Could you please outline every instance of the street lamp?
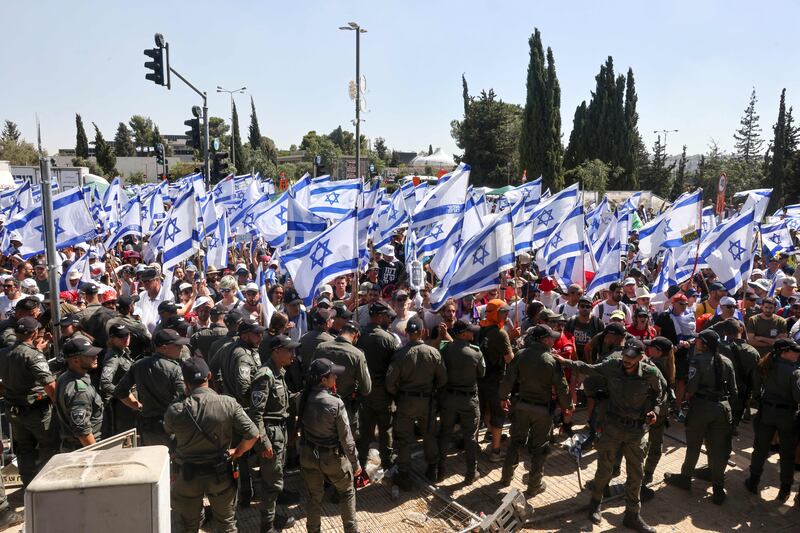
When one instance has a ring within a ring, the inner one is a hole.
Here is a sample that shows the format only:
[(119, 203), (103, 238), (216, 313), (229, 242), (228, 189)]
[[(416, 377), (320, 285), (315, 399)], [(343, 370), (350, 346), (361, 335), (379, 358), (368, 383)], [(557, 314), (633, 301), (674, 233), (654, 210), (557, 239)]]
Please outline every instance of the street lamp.
[(234, 102), (233, 95), (237, 93), (241, 94), (245, 92), (246, 86), (235, 90), (227, 90), (220, 86), (217, 86), (216, 93), (226, 93), (230, 95), (231, 103), (231, 151), (230, 149), (231, 157), (231, 164), (234, 169), (234, 174), (235, 172), (236, 164), (235, 159), (236, 155), (234, 145), (234, 115), (233, 117)]
[(356, 174), (357, 178), (361, 178), (360, 165), (360, 120), (361, 92), (360, 69), (360, 34), (368, 31), (362, 28), (355, 22), (349, 22), (347, 26), (343, 26), (338, 29), (348, 31), (355, 31), (356, 39), (356, 72), (355, 81), (356, 85), (355, 98), (355, 124), (356, 164)]
[(665, 129), (663, 130), (654, 130), (653, 132), (658, 134), (663, 133), (664, 135), (664, 152), (666, 155), (667, 138), (667, 134), (671, 132), (676, 132), (680, 131), (676, 129), (671, 130)]

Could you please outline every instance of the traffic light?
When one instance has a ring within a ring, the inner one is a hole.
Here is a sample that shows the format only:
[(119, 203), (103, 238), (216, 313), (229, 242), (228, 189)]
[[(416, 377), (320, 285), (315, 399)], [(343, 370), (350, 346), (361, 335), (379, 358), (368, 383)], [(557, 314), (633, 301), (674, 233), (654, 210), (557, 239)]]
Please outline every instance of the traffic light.
[(186, 142), (186, 145), (197, 150), (202, 150), (200, 131), (200, 122), (198, 118), (193, 118), (183, 122), (189, 129), (185, 133), (188, 138)]
[(158, 85), (167, 86), (166, 79), (164, 74), (165, 60), (165, 48), (155, 48), (151, 49), (145, 49), (144, 54), (153, 60), (144, 63), (144, 66), (153, 72), (146, 74), (145, 78), (152, 81)]
[(215, 181), (219, 181), (228, 175), (229, 172), (228, 151), (221, 151), (213, 154), (212, 171), (212, 177)]
[(164, 165), (165, 163), (165, 155), (164, 146), (162, 143), (158, 143), (155, 145), (156, 159), (157, 163), (160, 165)]

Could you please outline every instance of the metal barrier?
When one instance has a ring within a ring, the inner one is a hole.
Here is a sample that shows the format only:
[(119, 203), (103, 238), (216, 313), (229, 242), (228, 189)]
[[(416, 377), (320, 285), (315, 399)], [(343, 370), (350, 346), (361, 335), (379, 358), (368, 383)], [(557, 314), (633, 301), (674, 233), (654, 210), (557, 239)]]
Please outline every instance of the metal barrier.
[(137, 436), (136, 429), (131, 429), (108, 438), (102, 439), (91, 445), (79, 449), (80, 452), (89, 451), (106, 450), (118, 448), (133, 448), (137, 447)]

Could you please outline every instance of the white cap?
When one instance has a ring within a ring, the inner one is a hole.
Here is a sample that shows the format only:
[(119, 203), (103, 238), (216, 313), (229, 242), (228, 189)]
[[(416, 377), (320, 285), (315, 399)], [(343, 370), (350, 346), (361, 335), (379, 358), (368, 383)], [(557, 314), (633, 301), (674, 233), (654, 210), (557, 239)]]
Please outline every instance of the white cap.
[(379, 249), (379, 253), (385, 256), (391, 257), (395, 257), (395, 250), (393, 246), (389, 244), (387, 244)]
[(80, 279), (82, 276), (82, 272), (78, 270), (74, 270), (69, 273), (68, 279)]
[(333, 294), (333, 290), (331, 286), (332, 285), (327, 284), (320, 286), (319, 292), (320, 296), (322, 294), (328, 293), (329, 294)]
[(720, 299), (720, 305), (723, 306), (729, 305), (736, 306), (737, 304), (736, 300), (733, 297), (727, 296)]
[(635, 279), (633, 277), (629, 277), (624, 279), (623, 285), (634, 285), (637, 283)]
[(38, 291), (38, 286), (35, 280), (31, 278), (26, 278), (21, 281), (20, 285), (21, 289), (37, 289)]
[(184, 282), (185, 283), (181, 283), (178, 288), (181, 292), (187, 289), (192, 289), (192, 285), (188, 283)]
[(75, 245), (76, 250), (77, 249), (80, 249), (84, 251), (88, 251), (89, 247), (89, 246), (82, 242)]
[(788, 285), (792, 287), (797, 287), (797, 281), (794, 277), (790, 276), (786, 276), (781, 280), (784, 285)]
[(762, 269), (756, 268), (754, 269), (753, 269), (751, 273), (751, 277), (756, 275), (759, 276), (763, 277), (764, 276), (764, 272)]
[(209, 305), (213, 306), (213, 301), (210, 297), (206, 296), (199, 296), (195, 301), (192, 307), (192, 310), (195, 310), (201, 306), (208, 304)]
[(525, 252), (521, 252), (517, 257), (520, 264), (522, 265), (526, 265), (531, 263), (531, 255)]
[(246, 284), (245, 288), (245, 292), (252, 291), (260, 292), (259, 291), (259, 287), (256, 283), (252, 282)]
[(653, 294), (650, 293), (646, 287), (637, 287), (635, 293), (635, 297), (636, 299), (641, 298), (653, 298)]

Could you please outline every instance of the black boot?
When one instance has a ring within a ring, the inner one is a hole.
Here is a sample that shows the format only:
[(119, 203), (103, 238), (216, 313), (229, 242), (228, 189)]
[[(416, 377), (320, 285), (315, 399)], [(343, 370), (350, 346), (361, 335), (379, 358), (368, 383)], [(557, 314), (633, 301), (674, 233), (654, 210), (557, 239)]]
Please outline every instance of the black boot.
[(407, 472), (398, 472), (395, 477), (395, 484), (401, 489), (399, 490), (408, 491), (412, 490), (412, 485), (409, 473)]
[(283, 530), (292, 528), (296, 521), (294, 517), (290, 515), (291, 516), (275, 515), (275, 526), (277, 530)]
[(713, 487), (713, 491), (712, 502), (716, 505), (722, 505), (726, 498), (726, 493), (723, 487), (718, 485)]
[(478, 477), (478, 474), (476, 469), (470, 469), (472, 470), (467, 470), (464, 477), (464, 483), (466, 484), (470, 484), (474, 482)]
[(700, 480), (708, 482), (712, 482), (712, 477), (711, 470), (709, 466), (698, 468), (694, 470), (693, 477)]
[(745, 479), (744, 484), (747, 489), (752, 493), (756, 495), (760, 494), (759, 484), (760, 480), (760, 476), (755, 476), (751, 474), (748, 478)]
[(602, 522), (601, 509), (601, 501), (599, 500), (591, 499), (589, 503), (589, 513), (588, 518), (593, 524), (598, 525)]
[(665, 473), (665, 482), (669, 485), (674, 486), (680, 488), (684, 490), (691, 490), (691, 479), (681, 474)]
[(624, 526), (642, 533), (655, 533), (656, 529), (644, 522), (639, 513), (631, 512), (626, 511), (623, 522)]
[(779, 492), (776, 499), (783, 502), (787, 501), (790, 495), (791, 491), (791, 484), (781, 484)]
[(546, 491), (547, 485), (545, 481), (541, 480), (538, 484), (532, 485), (529, 484), (525, 492), (525, 496), (529, 498), (533, 497)]
[(653, 472), (646, 471), (643, 476), (642, 485), (649, 485), (653, 480)]
[(437, 467), (437, 473), (436, 482), (440, 482), (439, 483), (444, 481), (446, 477), (446, 471), (445, 464), (444, 462), (440, 462)]
[(437, 483), (438, 473), (438, 469), (436, 464), (429, 464), (426, 470), (426, 474), (425, 475), (428, 481), (433, 484)]
[(640, 491), (640, 499), (643, 503), (651, 500), (654, 498), (655, 494), (654, 490), (644, 484), (642, 484)]

